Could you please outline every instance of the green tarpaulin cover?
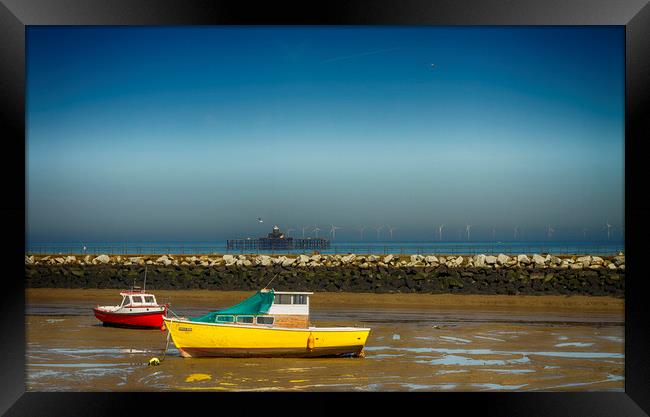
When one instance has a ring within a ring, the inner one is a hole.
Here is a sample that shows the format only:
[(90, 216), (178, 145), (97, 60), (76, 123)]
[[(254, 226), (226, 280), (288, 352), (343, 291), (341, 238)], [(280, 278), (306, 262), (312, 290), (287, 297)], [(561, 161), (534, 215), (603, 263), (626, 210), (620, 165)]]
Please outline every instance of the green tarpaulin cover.
[(211, 312), (204, 316), (195, 318), (190, 318), (190, 321), (215, 323), (218, 315), (254, 315), (263, 314), (267, 312), (272, 304), (274, 299), (274, 290), (264, 292), (260, 291), (240, 303), (225, 309)]

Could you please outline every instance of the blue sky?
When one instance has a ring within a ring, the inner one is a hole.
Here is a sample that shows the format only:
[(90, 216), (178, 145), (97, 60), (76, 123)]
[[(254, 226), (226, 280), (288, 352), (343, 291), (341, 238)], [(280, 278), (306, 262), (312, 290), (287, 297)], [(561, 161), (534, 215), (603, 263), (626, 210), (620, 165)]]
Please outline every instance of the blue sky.
[(339, 224), (338, 239), (357, 239), (356, 226), (397, 226), (400, 240), (430, 240), (434, 226), (444, 223), (451, 232), (472, 223), (475, 239), (491, 239), (493, 226), (505, 237), (518, 225), (532, 239), (545, 237), (545, 228), (551, 223), (559, 240), (581, 238), (586, 227), (591, 238), (603, 238), (606, 220), (619, 231), (624, 222), (624, 29), (620, 27), (128, 27), (28, 27), (27, 34), (27, 240), (31, 241), (94, 240), (217, 240), (267, 233), (254, 218), (286, 226)]

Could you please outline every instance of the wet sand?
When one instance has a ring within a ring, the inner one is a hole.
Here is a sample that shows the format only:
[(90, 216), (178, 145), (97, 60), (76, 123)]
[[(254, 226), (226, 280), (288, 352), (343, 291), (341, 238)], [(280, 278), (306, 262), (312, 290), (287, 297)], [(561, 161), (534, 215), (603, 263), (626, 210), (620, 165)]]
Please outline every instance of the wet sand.
[[(147, 391), (151, 390), (322, 391), (441, 391), (467, 391), (488, 390), (505, 391), (624, 390), (624, 300), (605, 297), (434, 295), (426, 294), (377, 294), (321, 293), (311, 296), (312, 325), (362, 325), (372, 328), (366, 347), (366, 358), (315, 359), (182, 358), (172, 343), (162, 364), (156, 368), (144, 365), (152, 357), (162, 358), (167, 334), (158, 330), (134, 330), (103, 327), (93, 316), (91, 308), (97, 304), (115, 304), (120, 299), (116, 290), (31, 289), (27, 293), (27, 391)], [(169, 297), (174, 311), (180, 315), (197, 315), (241, 301), (252, 292), (183, 291), (155, 291), (160, 303)]]

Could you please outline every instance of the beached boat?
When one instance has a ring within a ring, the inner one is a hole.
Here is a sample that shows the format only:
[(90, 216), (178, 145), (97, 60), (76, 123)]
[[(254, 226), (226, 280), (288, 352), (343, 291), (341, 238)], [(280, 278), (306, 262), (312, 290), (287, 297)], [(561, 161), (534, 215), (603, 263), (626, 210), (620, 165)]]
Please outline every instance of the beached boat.
[(139, 328), (161, 328), (163, 325), (163, 317), (166, 313), (168, 306), (158, 304), (153, 294), (136, 290), (119, 292), (122, 297), (121, 305), (111, 306), (97, 306), (93, 308), (94, 313), (96, 318), (103, 322), (104, 326), (109, 326)]
[(183, 357), (221, 356), (226, 357), (249, 357), (254, 356), (277, 357), (363, 356), (363, 351), (370, 329), (357, 327), (311, 327), (309, 320), (309, 298), (312, 292), (282, 292), (263, 289), (244, 301), (232, 307), (211, 312), (204, 316), (196, 318), (176, 318), (164, 317), (165, 324), (175, 345)]
[(135, 328), (163, 328), (163, 317), (166, 313), (168, 308), (168, 304), (162, 305), (158, 304), (154, 295), (150, 293), (145, 292), (146, 286), (146, 266), (143, 289), (141, 290), (134, 285), (130, 291), (119, 292), (122, 297), (122, 301), (119, 305), (113, 306), (97, 306), (93, 308), (94, 313), (96, 318), (100, 320), (106, 326), (126, 327)]

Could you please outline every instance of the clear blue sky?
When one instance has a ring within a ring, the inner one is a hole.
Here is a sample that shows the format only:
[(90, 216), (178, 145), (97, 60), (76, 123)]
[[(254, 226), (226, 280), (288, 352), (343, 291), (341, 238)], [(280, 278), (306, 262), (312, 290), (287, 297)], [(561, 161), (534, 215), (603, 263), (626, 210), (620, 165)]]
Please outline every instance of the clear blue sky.
[[(394, 237), (406, 240), (430, 239), (434, 226), (443, 223), (450, 232), (472, 224), (476, 239), (491, 238), (493, 226), (506, 238), (517, 224), (529, 239), (543, 238), (550, 223), (559, 239), (582, 238), (585, 227), (592, 238), (603, 237), (606, 220), (620, 230), (624, 220), (624, 28), (618, 27), (187, 27), (151, 28), (27, 27), (27, 238), (31, 241), (93, 240), (218, 240), (267, 233), (267, 223), (297, 226), (337, 224), (339, 240), (357, 239), (354, 227), (388, 225), (399, 228)], [(262, 228), (255, 217), (266, 219)]]

